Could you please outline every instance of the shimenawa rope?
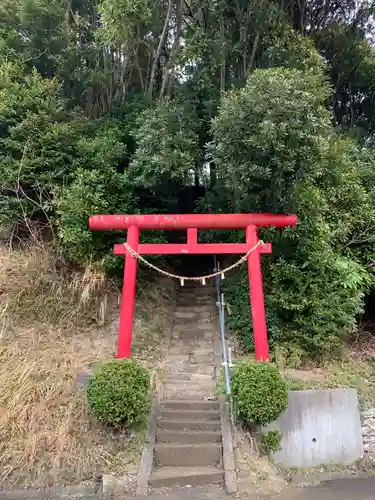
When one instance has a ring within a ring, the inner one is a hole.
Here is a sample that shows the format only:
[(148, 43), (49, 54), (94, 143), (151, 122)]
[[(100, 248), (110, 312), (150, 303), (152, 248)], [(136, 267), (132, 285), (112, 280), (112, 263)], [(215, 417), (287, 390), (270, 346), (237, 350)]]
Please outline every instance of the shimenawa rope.
[(224, 278), (224, 274), (232, 270), (245, 262), (251, 253), (255, 251), (259, 246), (264, 246), (264, 242), (260, 239), (257, 244), (252, 247), (247, 253), (236, 262), (230, 266), (224, 269), (208, 275), (192, 277), (188, 276), (177, 275), (164, 270), (156, 266), (143, 257), (139, 254), (131, 247), (125, 242), (124, 245), (126, 249), (132, 256), (140, 261), (152, 269), (164, 275), (174, 279), (178, 279), (183, 286), (184, 281), (202, 281), (203, 286), (206, 280), (213, 278), (220, 275)]

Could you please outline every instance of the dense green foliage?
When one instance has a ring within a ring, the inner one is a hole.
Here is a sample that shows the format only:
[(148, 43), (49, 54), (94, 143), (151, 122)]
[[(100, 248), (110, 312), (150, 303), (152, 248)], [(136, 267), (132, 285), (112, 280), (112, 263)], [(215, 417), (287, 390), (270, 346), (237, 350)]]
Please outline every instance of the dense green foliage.
[(147, 370), (141, 366), (138, 362), (132, 359), (124, 359), (120, 360), (112, 360), (101, 366), (90, 379), (87, 388), (87, 396), (90, 410), (98, 420), (107, 425), (122, 425), (129, 427), (136, 425), (143, 424), (148, 413), (150, 402), (150, 376)]
[(287, 406), (288, 396), (286, 384), (283, 378), (275, 367), (265, 362), (261, 362), (243, 361), (234, 366), (231, 382), (233, 409), (237, 418), (246, 425), (266, 425), (275, 420)]
[[(0, 225), (12, 242), (29, 234), (48, 236), (77, 265), (93, 264), (115, 274), (122, 261), (111, 256), (114, 242), (122, 241), (121, 233), (91, 233), (86, 225), (89, 214), (101, 212), (162, 213), (185, 211), (260, 211), (298, 214), (299, 225), (282, 233), (269, 229), (261, 237), (273, 243), (273, 255), (263, 257), (268, 326), (272, 345), (279, 344), (304, 356), (330, 354), (356, 330), (367, 293), (374, 284), (375, 170), (374, 134), (375, 130), (375, 50), (373, 44), (374, 1), (291, 0), (0, 0)], [(247, 277), (242, 268), (227, 280), (231, 327), (238, 332), (243, 347), (252, 349)], [(235, 233), (205, 234), (205, 238), (232, 240), (238, 237)], [(151, 233), (142, 238), (162, 240), (168, 235)]]
[[(231, 193), (230, 210), (244, 212), (298, 213), (299, 225), (283, 232), (267, 231), (264, 236), (275, 244), (272, 259), (264, 259), (264, 274), (271, 342), (285, 343), (289, 346), (297, 344), (308, 353), (320, 353), (337, 347), (339, 338), (354, 330), (356, 316), (361, 310), (365, 290), (370, 281), (370, 275), (352, 255), (346, 243), (374, 219), (374, 208), (372, 202), (373, 192), (365, 185), (355, 164), (355, 154), (360, 154), (349, 141), (337, 137), (331, 125), (329, 113), (324, 106), (329, 90), (322, 74), (286, 69), (264, 71), (255, 71), (249, 78), (246, 86), (240, 90), (230, 92), (223, 100), (214, 124), (214, 139), (211, 149), (221, 183), (217, 188), (217, 201)], [(243, 269), (229, 285), (233, 313), (231, 320), (233, 328), (238, 331), (245, 347), (250, 338), (243, 311), (248, 305), (248, 279)]]
[(268, 431), (262, 434), (260, 446), (261, 450), (265, 453), (275, 453), (281, 450), (281, 446), (282, 434), (277, 429), (272, 431)]

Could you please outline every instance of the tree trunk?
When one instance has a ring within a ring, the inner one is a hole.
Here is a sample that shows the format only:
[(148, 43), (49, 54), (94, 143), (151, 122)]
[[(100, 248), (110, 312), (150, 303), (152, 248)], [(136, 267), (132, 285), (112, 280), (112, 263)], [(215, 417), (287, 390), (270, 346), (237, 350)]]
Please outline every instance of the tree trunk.
[(158, 61), (160, 56), (161, 52), (167, 33), (172, 10), (172, 0), (168, 0), (168, 8), (162, 32), (160, 37), (159, 42), (152, 66), (149, 84), (148, 87), (148, 91), (147, 95), (149, 100), (152, 100), (153, 94), (153, 88), (155, 80)]
[(254, 63), (255, 57), (256, 52), (259, 41), (260, 36), (259, 32), (257, 32), (255, 37), (249, 62), (247, 70), (247, 77), (248, 77), (250, 73)]
[(223, 91), (225, 90), (225, 84), (226, 62), (225, 45), (225, 41), (224, 22), (223, 15), (221, 15), (220, 18), (220, 30), (221, 48), (223, 55), (223, 59), (220, 66), (220, 90)]
[(170, 97), (172, 90), (172, 79), (174, 74), (174, 70), (173, 66), (174, 62), (173, 59), (178, 52), (180, 45), (181, 31), (183, 12), (183, 6), (184, 0), (178, 0), (176, 7), (176, 30), (175, 37), (171, 51), (169, 59), (164, 69), (163, 79), (159, 97), (163, 97), (169, 80), (168, 94)]

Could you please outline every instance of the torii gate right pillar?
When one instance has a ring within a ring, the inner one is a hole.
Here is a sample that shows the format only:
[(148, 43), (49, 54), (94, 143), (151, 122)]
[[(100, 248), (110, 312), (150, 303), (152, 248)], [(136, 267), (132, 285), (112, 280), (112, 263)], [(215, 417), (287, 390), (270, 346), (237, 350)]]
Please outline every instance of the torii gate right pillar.
[[(261, 266), (260, 255), (260, 251), (253, 251), (248, 258), (248, 273), (249, 279), (250, 301), (251, 308), (255, 351), (257, 360), (264, 361), (269, 361), (269, 352), (267, 331), (265, 309)], [(256, 226), (251, 225), (246, 227), (246, 243), (251, 247), (258, 245), (258, 236)]]

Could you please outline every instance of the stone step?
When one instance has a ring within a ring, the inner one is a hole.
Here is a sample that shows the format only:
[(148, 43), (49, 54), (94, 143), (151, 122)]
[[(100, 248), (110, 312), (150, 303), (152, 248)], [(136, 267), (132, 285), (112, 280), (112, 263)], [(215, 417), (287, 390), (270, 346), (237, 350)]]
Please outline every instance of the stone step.
[[(195, 373), (211, 374), (213, 369), (214, 354), (202, 355), (197, 355), (193, 352), (188, 353), (189, 359), (183, 359), (179, 360), (173, 358), (173, 356), (168, 357), (165, 361), (172, 369), (174, 363), (176, 367), (176, 371), (185, 372), (183, 371)], [(197, 365), (197, 359), (201, 364), (198, 368)], [(202, 370), (198, 371), (200, 367)], [(204, 359), (206, 361), (200, 361)], [(208, 364), (203, 364), (204, 362)]]
[(173, 329), (173, 333), (172, 338), (176, 333), (179, 334), (189, 335), (193, 338), (202, 338), (202, 334), (209, 333), (213, 335), (215, 328), (211, 321), (198, 321), (192, 324), (186, 323), (180, 323), (176, 322)]
[(176, 312), (180, 312), (184, 313), (188, 312), (200, 314), (202, 313), (212, 315), (212, 313), (216, 311), (213, 307), (213, 306), (202, 304), (204, 305), (178, 305), (176, 308)]
[(177, 292), (177, 297), (188, 296), (189, 296), (196, 297), (194, 296), (203, 297), (215, 297), (216, 295), (216, 289), (210, 287), (206, 288), (204, 287), (192, 288), (186, 287), (188, 288), (180, 288)]
[[(184, 286), (179, 288), (193, 287), (191, 288), (201, 288), (200, 281), (190, 280), (186, 280)], [(206, 285), (204, 286), (209, 287), (210, 285), (215, 286), (215, 282), (213, 277), (211, 280), (207, 281)]]
[(160, 430), (157, 434), (156, 439), (158, 443), (176, 443), (185, 444), (190, 443), (213, 442), (222, 442), (222, 437), (221, 432), (217, 431), (186, 431)]
[(154, 488), (182, 487), (187, 486), (202, 486), (214, 484), (222, 484), (224, 481), (224, 471), (218, 468), (202, 467), (163, 467), (161, 468), (155, 468), (153, 471), (149, 481), (150, 486)]
[(182, 399), (191, 398), (205, 400), (208, 398), (213, 397), (215, 391), (213, 390), (204, 389), (199, 388), (191, 389), (176, 390), (176, 388), (169, 388), (163, 390), (163, 397), (166, 399)]
[(185, 293), (187, 294), (180, 294), (176, 296), (176, 304), (193, 306), (196, 305), (211, 305), (215, 306), (216, 304), (215, 295), (213, 294)]
[(209, 312), (195, 312), (186, 307), (186, 310), (180, 311), (182, 310), (176, 310), (174, 316), (177, 321), (185, 320), (183, 321), (186, 322), (188, 321), (191, 322), (201, 321), (205, 319), (207, 320), (211, 320), (211, 313)]
[(176, 400), (162, 401), (161, 406), (162, 409), (168, 409), (181, 410), (179, 411), (186, 410), (206, 410), (211, 411), (220, 409), (220, 404), (218, 400), (208, 401), (192, 400)]
[[(195, 332), (189, 327), (189, 334), (182, 334), (179, 332), (174, 331), (174, 337), (171, 339), (169, 347), (169, 354), (188, 354), (192, 351), (196, 351), (201, 349), (205, 349), (205, 354), (209, 350), (208, 354), (210, 354), (214, 351), (214, 347), (213, 340), (204, 340), (205, 333), (208, 335), (208, 331), (206, 332)], [(214, 336), (211, 330), (209, 333), (212, 339)], [(178, 353), (177, 351), (178, 347), (182, 349)], [(177, 332), (179, 336), (177, 339)]]
[(173, 377), (173, 373), (184, 372), (194, 374), (212, 375), (213, 363), (213, 356), (210, 357), (206, 356), (202, 357), (198, 356), (191, 356), (190, 360), (186, 361), (166, 360), (167, 373), (171, 374), (170, 378), (174, 379)]
[(206, 421), (190, 420), (192, 421), (184, 420), (185, 421), (177, 420), (169, 420), (163, 419), (158, 422), (159, 429), (164, 430), (177, 430), (182, 432), (185, 431), (214, 431), (221, 432), (221, 425), (220, 421)]
[(200, 306), (207, 307), (211, 307), (212, 310), (214, 314), (216, 314), (217, 308), (215, 300), (211, 297), (177, 297), (176, 300), (176, 307), (195, 307)]
[(217, 384), (215, 380), (209, 379), (197, 378), (194, 380), (173, 380), (167, 378), (164, 383), (164, 389), (170, 389), (182, 392), (182, 396), (184, 390), (188, 391), (192, 391), (196, 389), (198, 391), (202, 389), (215, 389)]
[(183, 339), (192, 343), (196, 343), (198, 341), (202, 341), (204, 337), (204, 334), (210, 334), (212, 335), (215, 330), (215, 326), (211, 319), (201, 319), (193, 322), (182, 320), (176, 320), (173, 327), (173, 334), (172, 338), (176, 338), (176, 333), (180, 335)]
[(156, 465), (168, 467), (170, 466), (177, 467), (181, 466), (185, 467), (214, 466), (218, 466), (222, 461), (222, 447), (221, 443), (208, 443), (190, 444), (158, 443), (154, 449), (154, 461)]
[(208, 387), (203, 388), (197, 386), (193, 388), (184, 388), (172, 386), (170, 387), (168, 386), (163, 389), (163, 397), (166, 399), (181, 399), (192, 398), (196, 399), (207, 400), (207, 398), (213, 397), (217, 388), (206, 388)]
[[(191, 381), (196, 383), (200, 385), (208, 383), (214, 380), (213, 374), (197, 373), (192, 370), (184, 372), (184, 371), (169, 370), (168, 375), (165, 381), (168, 385), (170, 383), (172, 384), (177, 382), (178, 383), (187, 381)], [(192, 365), (195, 366), (197, 365)]]
[(180, 341), (178, 340), (172, 339), (170, 345), (169, 344), (168, 354), (171, 355), (171, 354), (178, 355), (188, 355), (194, 350), (194, 346), (188, 344), (186, 345)]
[(209, 341), (214, 337), (216, 329), (214, 325), (211, 320), (200, 320), (193, 323), (187, 322), (175, 322), (172, 333), (172, 339), (179, 339), (183, 344), (196, 346), (197, 344)]
[(220, 415), (219, 411), (215, 410), (211, 411), (212, 410), (172, 410), (164, 409), (161, 414), (160, 419), (175, 420), (180, 420), (182, 421), (187, 420), (192, 421), (190, 420), (207, 421), (216, 421), (220, 420)]
[[(199, 332), (199, 337), (197, 337), (195, 333), (190, 331), (189, 333), (185, 333), (181, 334), (179, 338), (172, 338), (170, 342), (171, 352), (168, 352), (167, 356), (172, 357), (170, 358), (181, 356), (182, 360), (188, 358), (191, 354), (202, 355), (211, 355), (214, 351), (214, 337), (215, 335), (211, 332)], [(187, 352), (176, 352), (176, 348), (180, 346), (184, 346), (182, 350)], [(205, 336), (209, 337), (209, 339), (204, 339)], [(190, 348), (188, 353), (186, 347)]]
[(210, 298), (208, 299), (214, 300), (215, 296), (215, 294), (213, 290), (208, 290), (199, 289), (195, 290), (189, 289), (191, 290), (186, 290), (182, 292), (177, 293), (177, 299), (191, 300), (192, 301), (198, 299), (205, 299)]
[(201, 293), (209, 291), (213, 293), (216, 290), (215, 285), (213, 281), (206, 281), (206, 285), (202, 285), (201, 281), (195, 281), (195, 282), (186, 280), (188, 281), (185, 281), (184, 286), (180, 286), (177, 291), (180, 293), (185, 293), (191, 291), (197, 292), (201, 292)]
[[(175, 366), (194, 365), (200, 364), (208, 366), (213, 366), (213, 361), (214, 357), (213, 354), (201, 354), (191, 353), (184, 355), (172, 354), (167, 356), (165, 361), (168, 366), (175, 364)], [(183, 368), (178, 371), (185, 371)]]
[(186, 363), (182, 365), (174, 366), (170, 365), (170, 368), (168, 372), (169, 378), (174, 379), (174, 378), (181, 379), (188, 379), (191, 374), (211, 376), (213, 379), (215, 376), (215, 369), (212, 365), (197, 364), (193, 363), (193, 364)]
[(181, 328), (177, 328), (173, 331), (171, 336), (172, 342), (179, 342), (182, 344), (191, 346), (196, 347), (199, 345), (205, 344), (209, 346), (213, 346), (214, 337), (219, 334), (215, 332), (211, 325), (207, 325), (206, 329), (199, 329), (194, 332), (194, 327), (188, 327), (184, 326)]
[(172, 340), (168, 350), (168, 356), (174, 355), (179, 356), (183, 356), (183, 357), (195, 355), (201, 355), (214, 356), (214, 351), (213, 347), (209, 346), (206, 348), (202, 348), (198, 343), (195, 345), (186, 345), (179, 341)]
[[(216, 321), (212, 313), (207, 312), (197, 313), (199, 312), (194, 313), (194, 312), (191, 313), (187, 311), (186, 312), (182, 311), (183, 312), (176, 312), (175, 314), (174, 325), (186, 324), (193, 327), (197, 324), (205, 324), (209, 322), (212, 323)], [(188, 317), (188, 315), (192, 315), (194, 317)]]
[(204, 330), (200, 330), (194, 331), (193, 327), (185, 328), (177, 328), (172, 332), (171, 339), (174, 344), (180, 342), (181, 344), (190, 346), (195, 348), (199, 346), (206, 345), (209, 347), (213, 348), (215, 335), (219, 335), (220, 334), (215, 332), (211, 325), (206, 325), (210, 327)]
[(207, 343), (204, 345), (198, 345), (194, 350), (194, 355), (197, 356), (209, 356), (214, 355), (214, 349), (213, 345), (211, 342), (208, 344), (212, 344), (212, 345), (207, 345)]

